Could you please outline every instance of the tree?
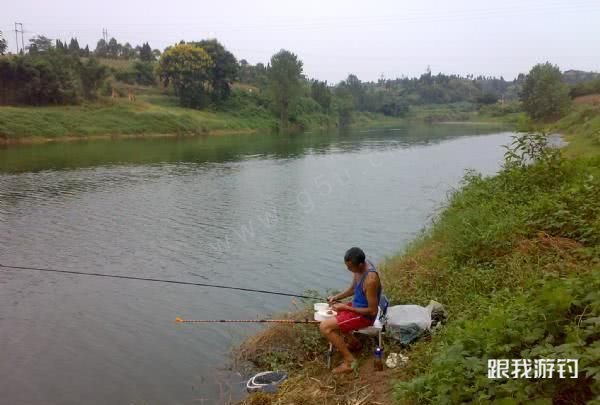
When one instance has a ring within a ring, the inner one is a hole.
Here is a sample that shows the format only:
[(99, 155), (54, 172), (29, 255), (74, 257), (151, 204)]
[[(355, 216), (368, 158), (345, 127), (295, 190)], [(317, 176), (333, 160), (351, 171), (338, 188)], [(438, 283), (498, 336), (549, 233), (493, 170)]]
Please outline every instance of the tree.
[(276, 108), (280, 115), (281, 125), (280, 129), (285, 132), (288, 128), (289, 112), (290, 108), (297, 99), (300, 92), (303, 67), (302, 61), (294, 54), (286, 50), (282, 50), (272, 56), (268, 69), (269, 87)]
[(91, 58), (81, 64), (80, 71), (80, 78), (82, 87), (83, 95), (86, 99), (96, 99), (98, 91), (102, 85), (108, 74), (106, 66), (99, 64), (95, 58)]
[(7, 47), (7, 42), (3, 35), (3, 33), (4, 32), (0, 31), (0, 55), (4, 55), (6, 53)]
[(52, 44), (52, 40), (42, 35), (38, 35), (33, 38), (29, 39), (29, 52), (33, 54), (42, 52), (46, 52), (54, 48)]
[(121, 56), (125, 59), (129, 59), (135, 57), (135, 53), (134, 49), (130, 43), (128, 42), (124, 44), (121, 49)]
[(332, 98), (331, 93), (327, 85), (327, 82), (321, 82), (316, 80), (311, 83), (311, 96), (322, 108), (324, 112), (329, 112), (331, 104), (331, 100)]
[(524, 110), (528, 113), (530, 117), (536, 120), (542, 120), (558, 118), (564, 114), (570, 103), (569, 92), (569, 88), (562, 80), (562, 75), (558, 66), (547, 63), (535, 65), (526, 77), (521, 94), (521, 98)]
[(107, 57), (108, 55), (108, 45), (104, 39), (100, 39), (97, 43), (96, 47), (94, 51), (94, 55), (98, 57)]
[(154, 73), (154, 64), (150, 62), (146, 62), (136, 61), (133, 66), (133, 70), (135, 74), (135, 82), (142, 85), (149, 85), (147, 86), (155, 85), (156, 80)]
[(0, 66), (0, 84), (1, 92), (0, 101), (5, 104), (45, 105), (50, 104), (71, 104), (79, 101), (80, 82), (79, 84), (80, 64), (79, 59), (68, 54), (50, 50), (42, 53), (20, 55), (10, 59), (2, 58), (2, 66)]
[(117, 58), (120, 54), (121, 46), (117, 41), (115, 38), (111, 38), (108, 43), (107, 48), (107, 56), (111, 58)]
[(346, 82), (342, 82), (335, 88), (334, 95), (333, 103), (334, 109), (338, 115), (338, 127), (342, 129), (348, 128), (351, 123), (352, 119), (352, 113), (355, 107), (355, 105), (352, 93), (349, 87)]
[(214, 67), (211, 71), (211, 79), (212, 91), (211, 96), (213, 102), (219, 102), (225, 100), (230, 94), (230, 84), (235, 80), (238, 69), (237, 61), (233, 54), (225, 49), (225, 47), (215, 39), (210, 39), (192, 43), (193, 45), (198, 46), (205, 50), (211, 58), (214, 63)]
[(238, 77), (241, 83), (250, 84), (259, 87), (266, 87), (268, 83), (267, 71), (263, 63), (258, 63), (255, 65), (251, 65), (244, 59), (240, 61), (238, 69)]
[(381, 111), (385, 116), (401, 117), (405, 116), (409, 111), (409, 106), (407, 102), (402, 99), (397, 98), (383, 104), (381, 107)]
[(477, 103), (486, 105), (498, 103), (498, 96), (495, 94), (491, 92), (486, 92), (477, 97)]
[(199, 47), (188, 44), (179, 44), (166, 50), (161, 56), (158, 69), (159, 77), (165, 86), (172, 85), (182, 105), (197, 108), (207, 105), (210, 98), (209, 94), (210, 80), (211, 77), (210, 72), (214, 65), (213, 61), (205, 50)]
[(143, 44), (139, 50), (139, 56), (140, 60), (147, 62), (153, 61), (155, 60), (153, 52), (151, 48), (147, 42)]
[(362, 83), (358, 77), (350, 73), (346, 80), (346, 86), (350, 91), (352, 95), (354, 101), (354, 105), (357, 110), (362, 110), (366, 108), (365, 101), (365, 90)]
[(71, 38), (68, 48), (69, 52), (74, 53), (72, 54), (79, 55), (80, 53), (80, 47), (77, 39), (75, 38)]

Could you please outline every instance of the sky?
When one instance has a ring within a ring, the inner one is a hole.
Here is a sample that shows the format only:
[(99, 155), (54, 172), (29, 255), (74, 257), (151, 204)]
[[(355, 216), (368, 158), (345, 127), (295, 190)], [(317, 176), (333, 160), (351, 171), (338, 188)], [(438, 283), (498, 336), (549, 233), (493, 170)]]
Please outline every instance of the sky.
[(0, 25), (11, 51), (15, 50), (14, 22), (23, 22), (25, 41), (38, 34), (64, 41), (76, 36), (81, 46), (88, 44), (93, 50), (104, 28), (121, 43), (130, 42), (133, 46), (148, 41), (153, 48), (163, 49), (181, 40), (190, 41), (216, 37), (239, 59), (246, 59), (249, 63), (268, 62), (271, 55), (281, 49), (287, 49), (297, 54), (304, 63), (305, 74), (309, 77), (336, 83), (352, 72), (363, 81), (421, 75), (429, 66), (432, 72), (494, 76), (511, 79), (520, 73), (525, 73), (536, 63), (550, 61), (564, 70), (574, 69), (600, 72), (600, 0), (377, 0), (365, 1), (343, 0), (238, 0), (189, 1), (175, 0), (110, 0), (96, 1), (74, 0), (19, 0), (4, 3), (1, 8)]

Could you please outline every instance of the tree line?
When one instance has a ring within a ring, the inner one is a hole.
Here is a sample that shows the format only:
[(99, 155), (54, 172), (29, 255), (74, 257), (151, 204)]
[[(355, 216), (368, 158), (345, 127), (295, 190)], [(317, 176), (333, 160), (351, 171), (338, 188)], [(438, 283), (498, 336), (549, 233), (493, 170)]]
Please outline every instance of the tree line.
[[(68, 43), (60, 40), (53, 40), (41, 34), (30, 39), (26, 51), (0, 59), (0, 105), (19, 104), (33, 105), (64, 104), (75, 104), (85, 100), (95, 100), (98, 96), (99, 90), (106, 84), (106, 80), (112, 72), (117, 80), (130, 84), (156, 85), (155, 60), (161, 53), (157, 50), (153, 50), (147, 42), (134, 48), (128, 43), (122, 45), (113, 37), (107, 42), (103, 39), (99, 40), (95, 49), (91, 52), (87, 44), (83, 49), (76, 38), (72, 38)], [(109, 67), (99, 62), (97, 58), (135, 59), (130, 68), (124, 71), (112, 71)], [(5, 55), (7, 47), (5, 39), (0, 34), (0, 55)]]
[[(34, 54), (46, 52), (53, 49), (62, 52), (70, 53), (82, 57), (89, 57), (93, 56), (101, 58), (118, 59), (122, 59), (126, 60), (133, 59), (137, 59), (147, 62), (155, 61), (159, 57), (161, 52), (157, 49), (152, 49), (148, 42), (143, 43), (134, 47), (128, 42), (124, 44), (119, 43), (114, 37), (107, 41), (104, 39), (99, 39), (94, 50), (90, 50), (89, 46), (81, 47), (77, 38), (71, 38), (69, 42), (58, 39), (54, 40), (43, 35), (37, 35), (30, 39), (27, 48), (28, 54)], [(2, 36), (0, 30), (0, 55), (4, 55), (7, 48), (6, 41)]]
[[(1, 104), (28, 104), (35, 105), (76, 103), (86, 99), (93, 100), (108, 77), (112, 75), (116, 81), (128, 84), (160, 85), (165, 89), (173, 92), (183, 106), (194, 108), (223, 105), (230, 98), (234, 81), (249, 86), (247, 92), (255, 91), (251, 102), (271, 110), (279, 117), (281, 129), (285, 130), (299, 111), (317, 112), (334, 117), (339, 126), (350, 125), (354, 111), (377, 113), (395, 117), (405, 116), (412, 105), (453, 103), (462, 102), (478, 105), (494, 104), (501, 100), (520, 100), (525, 110), (536, 119), (561, 115), (568, 105), (569, 91), (572, 97), (590, 90), (591, 85), (576, 83), (570, 87), (565, 83), (558, 68), (549, 64), (536, 65), (528, 75), (521, 74), (513, 80), (486, 76), (433, 74), (429, 68), (418, 77), (404, 77), (363, 82), (354, 74), (334, 85), (322, 81), (309, 79), (304, 74), (302, 60), (293, 52), (282, 50), (273, 55), (267, 64), (259, 63), (252, 65), (243, 59), (239, 61), (218, 40), (182, 41), (165, 49), (163, 53), (152, 49), (148, 43), (133, 47), (129, 43), (121, 44), (115, 38), (99, 40), (93, 52), (87, 45), (83, 49), (75, 37), (68, 42), (54, 41), (44, 36), (37, 36), (29, 40), (27, 53), (0, 59)], [(134, 59), (125, 70), (112, 70), (95, 58)], [(0, 38), (0, 54), (6, 50)]]
[(96, 100), (98, 90), (108, 75), (107, 67), (98, 63), (95, 58), (82, 59), (77, 56), (52, 49), (41, 53), (16, 56), (12, 58), (0, 58), (0, 105), (21, 104), (39, 106), (53, 104), (75, 104), (85, 100)]
[(4, 55), (6, 53), (8, 46), (6, 39), (5, 39), (2, 31), (0, 29), (0, 55)]

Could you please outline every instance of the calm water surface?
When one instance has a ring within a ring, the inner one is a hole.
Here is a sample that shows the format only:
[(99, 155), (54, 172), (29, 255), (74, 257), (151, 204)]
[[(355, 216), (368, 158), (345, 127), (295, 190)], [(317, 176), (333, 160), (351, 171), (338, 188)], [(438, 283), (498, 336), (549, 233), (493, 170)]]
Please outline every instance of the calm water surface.
[[(430, 126), (337, 134), (308, 134), (297, 136), (252, 135), (178, 139), (153, 139), (45, 145), (0, 149), (0, 263), (214, 283), (301, 293), (307, 289), (344, 288), (349, 280), (341, 259), (346, 248), (358, 244), (377, 262), (402, 248), (417, 234), (447, 199), (448, 192), (457, 186), (467, 167), (489, 175), (498, 169), (511, 133), (479, 127)], [(230, 397), (239, 398), (243, 389), (240, 376), (225, 369), (231, 347), (256, 330), (253, 326), (212, 324), (184, 326), (174, 324), (175, 316), (191, 318), (257, 318), (292, 307), (288, 298), (204, 288), (42, 273), (0, 270), (0, 395), (6, 404), (157, 404), (222, 403)]]

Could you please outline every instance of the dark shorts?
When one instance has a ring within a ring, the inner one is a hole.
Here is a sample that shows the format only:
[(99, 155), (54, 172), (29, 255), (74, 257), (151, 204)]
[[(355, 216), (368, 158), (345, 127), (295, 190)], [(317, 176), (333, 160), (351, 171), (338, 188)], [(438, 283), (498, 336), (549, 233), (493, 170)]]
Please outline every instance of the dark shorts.
[[(368, 327), (373, 325), (374, 321), (373, 319), (370, 319), (364, 316), (351, 311), (342, 310), (337, 313), (336, 317), (337, 323), (339, 328), (342, 333), (347, 333)], [(347, 304), (350, 306), (352, 304)]]

